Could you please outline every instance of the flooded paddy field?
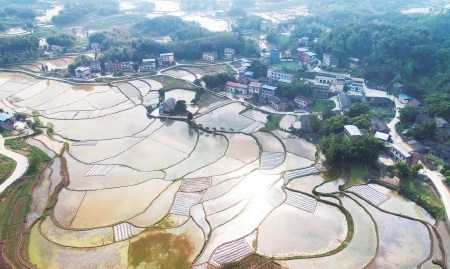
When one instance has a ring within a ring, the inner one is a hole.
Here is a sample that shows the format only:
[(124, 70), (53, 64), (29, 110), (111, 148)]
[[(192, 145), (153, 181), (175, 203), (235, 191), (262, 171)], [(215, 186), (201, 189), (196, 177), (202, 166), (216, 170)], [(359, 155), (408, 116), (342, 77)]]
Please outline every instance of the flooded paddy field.
[[(44, 125), (52, 122), (55, 133), (52, 138), (44, 133), (27, 139), (29, 143), (41, 149), (53, 159), (34, 186), (27, 222), (31, 237), (27, 246), (30, 262), (40, 268), (206, 268), (209, 264), (219, 268), (227, 261), (238, 261), (254, 253), (263, 255), (288, 268), (414, 268), (427, 259), (433, 236), (421, 222), (403, 218), (407, 216), (434, 225), (436, 221), (421, 208), (390, 190), (374, 185), (370, 187), (389, 198), (378, 207), (399, 216), (383, 212), (348, 192), (339, 193), (338, 186), (344, 183), (339, 171), (322, 171), (315, 145), (290, 133), (277, 130), (273, 132), (249, 131), (250, 127), (267, 123), (267, 113), (245, 108), (243, 104), (208, 93), (199, 100), (200, 111), (194, 114), (195, 125), (185, 121), (147, 116), (146, 102), (158, 103), (162, 84), (152, 79), (136, 79), (111, 85), (73, 85), (69, 83), (35, 79), (22, 74), (0, 73), (0, 95), (5, 108), (11, 111), (37, 112)], [(166, 97), (191, 102), (196, 92), (180, 89), (165, 92)], [(174, 70), (194, 76), (219, 70), (222, 65)], [(283, 118), (281, 128), (288, 129), (298, 120), (296, 116), (290, 115)], [(336, 193), (334, 197), (314, 196), (311, 190), (325, 182), (317, 191), (325, 193)], [(445, 255), (435, 251), (434, 257)], [(49, 211), (48, 201), (54, 201)]]

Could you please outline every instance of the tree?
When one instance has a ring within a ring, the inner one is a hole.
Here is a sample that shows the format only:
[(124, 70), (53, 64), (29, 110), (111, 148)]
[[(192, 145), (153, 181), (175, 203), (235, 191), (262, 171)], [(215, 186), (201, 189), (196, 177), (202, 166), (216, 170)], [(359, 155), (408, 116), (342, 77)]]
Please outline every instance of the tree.
[(76, 41), (76, 37), (75, 36), (63, 33), (59, 33), (61, 34), (51, 36), (46, 39), (48, 40), (46, 40), (49, 45), (56, 45), (64, 47), (70, 47), (74, 46)]
[(399, 118), (401, 123), (403, 124), (414, 123), (416, 119), (416, 117), (419, 113), (419, 110), (414, 106), (410, 105), (406, 105), (406, 106), (402, 108), (399, 110), (400, 116)]
[(441, 116), (444, 118), (448, 121), (450, 121), (450, 93), (434, 93), (426, 96), (425, 101), (426, 106), (428, 111), (431, 116)]
[(252, 62), (250, 68), (250, 69), (253, 73), (254, 71), (253, 78), (259, 78), (267, 75), (268, 66), (260, 61), (258, 60), (256, 60)]
[(46, 131), (47, 135), (51, 137), (52, 135), (53, 137), (54, 131), (54, 124), (49, 122), (47, 125), (47, 129)]
[(367, 103), (353, 103), (350, 107), (347, 113), (347, 116), (351, 117), (351, 118), (359, 116), (365, 114), (369, 113), (370, 109), (370, 108)]
[(415, 175), (417, 175), (420, 170), (423, 169), (423, 165), (421, 164), (414, 164), (416, 165), (412, 165), (411, 168), (411, 172)]
[(307, 117), (309, 117), (309, 123), (313, 132), (318, 132), (320, 130), (322, 123), (319, 118), (315, 115), (313, 114), (311, 114)]
[(186, 101), (184, 100), (180, 100), (176, 101), (176, 102), (175, 106), (173, 110), (173, 114), (181, 114), (185, 112), (187, 108), (186, 103)]
[(355, 125), (356, 126), (361, 129), (369, 129), (369, 128), (371, 125), (371, 116), (368, 114), (364, 114), (357, 116), (350, 119), (351, 124)]
[(371, 164), (377, 161), (379, 154), (383, 151), (384, 147), (382, 142), (372, 136), (366, 135), (362, 137), (347, 137), (341, 134), (337, 135), (331, 134), (331, 135), (323, 139), (321, 145), (322, 150), (329, 164), (338, 164), (352, 162), (356, 163)]
[(432, 154), (427, 154), (425, 155), (424, 156), (424, 160), (432, 165), (434, 168), (442, 164), (443, 163), (442, 159), (441, 159), (438, 157)]
[(399, 162), (394, 165), (394, 170), (395, 174), (401, 179), (404, 180), (409, 178), (412, 174), (412, 173), (409, 167), (406, 163), (402, 162)]
[(190, 112), (189, 111), (187, 118), (188, 120), (192, 120), (193, 118), (193, 114)]
[(350, 123), (350, 119), (348, 116), (342, 115), (336, 115), (324, 121), (324, 130), (326, 134), (330, 134), (332, 133), (336, 134), (342, 132), (344, 128), (344, 126)]
[(414, 125), (412, 129), (411, 128), (411, 133), (415, 139), (420, 140), (424, 140), (428, 141), (432, 140), (435, 136), (436, 130), (436, 122), (432, 119), (431, 119), (418, 124)]

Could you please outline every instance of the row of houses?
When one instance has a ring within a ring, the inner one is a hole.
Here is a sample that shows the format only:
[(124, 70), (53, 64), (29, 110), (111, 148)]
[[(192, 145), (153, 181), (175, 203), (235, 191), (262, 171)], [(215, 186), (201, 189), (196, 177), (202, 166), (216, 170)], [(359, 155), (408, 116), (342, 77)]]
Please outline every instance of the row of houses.
[(230, 81), (226, 83), (225, 88), (226, 91), (234, 94), (247, 95), (258, 94), (262, 97), (265, 98), (269, 98), (275, 95), (275, 90), (276, 92), (277, 87), (252, 81), (249, 85), (245, 84), (233, 82)]
[[(142, 60), (142, 65), (138, 66), (141, 72), (148, 72), (157, 69), (157, 61), (160, 66), (172, 66), (175, 62), (174, 53), (162, 53), (158, 59), (152, 58)], [(113, 61), (109, 60), (104, 63), (104, 67), (103, 71), (107, 72), (129, 72), (133, 71), (136, 63), (132, 61)], [(89, 66), (80, 66), (75, 69), (75, 74), (77, 78), (86, 78), (90, 77), (92, 73), (99, 72), (103, 70), (99, 61), (91, 61)]]
[[(217, 51), (213, 51), (211, 52), (203, 52), (202, 57), (203, 60), (208, 61), (216, 61), (219, 59), (219, 55)], [(236, 53), (235, 49), (229, 48), (225, 48), (224, 51), (223, 55), (223, 59), (228, 60), (233, 60), (235, 57)]]

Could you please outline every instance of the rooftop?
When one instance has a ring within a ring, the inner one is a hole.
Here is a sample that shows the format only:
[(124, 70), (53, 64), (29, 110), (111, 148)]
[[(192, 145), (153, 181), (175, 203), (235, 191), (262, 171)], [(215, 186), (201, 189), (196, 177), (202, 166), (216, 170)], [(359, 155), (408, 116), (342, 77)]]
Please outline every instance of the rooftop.
[(76, 68), (75, 71), (83, 72), (91, 69), (89, 68), (91, 67), (84, 66), (80, 66)]
[(269, 90), (274, 91), (278, 88), (274, 86), (264, 85), (261, 87), (266, 90)]
[(344, 128), (350, 136), (360, 136), (364, 135), (362, 133), (357, 126), (353, 125), (345, 125)]
[(389, 134), (387, 134), (380, 132), (376, 132), (374, 136), (374, 137), (383, 141), (388, 141), (389, 137)]
[(160, 56), (172, 56), (175, 54), (173, 53), (161, 53)]
[(297, 51), (302, 52), (306, 52), (310, 50), (307, 48), (298, 48)]
[(421, 102), (414, 98), (412, 100), (408, 102), (409, 105), (418, 106), (422, 105), (421, 104)]
[(314, 103), (313, 102), (311, 99), (306, 97), (302, 95), (299, 95), (295, 97), (295, 100), (302, 100), (306, 102), (304, 103), (310, 104)]
[(163, 104), (170, 105), (174, 105), (176, 102), (174, 98), (171, 97), (167, 99), (163, 102)]
[(399, 98), (403, 99), (404, 100), (412, 100), (413, 98), (405, 94), (399, 94)]
[(275, 96), (272, 96), (270, 99), (271, 102), (275, 103), (279, 103), (283, 102), (281, 99)]
[(143, 63), (151, 63), (157, 61), (154, 59), (143, 59)]
[(406, 158), (408, 158), (412, 156), (404, 149), (398, 145), (396, 144), (392, 144), (392, 147), (398, 152)]
[(343, 93), (339, 93), (338, 96), (338, 98), (341, 108), (348, 107), (350, 107), (351, 103), (351, 101), (349, 97), (348, 98), (347, 94)]
[(261, 87), (262, 83), (254, 82), (252, 82), (248, 85), (251, 87)]
[(247, 86), (247, 85), (234, 82), (228, 81), (226, 84), (226, 86), (237, 87), (242, 88), (246, 88)]
[(364, 79), (362, 78), (352, 78), (352, 81), (355, 82), (360, 83), (364, 83)]
[(248, 71), (243, 74), (246, 76), (251, 76), (252, 77), (254, 73), (255, 72), (249, 71)]
[(13, 114), (4, 113), (0, 113), (0, 121), (5, 121), (11, 119), (13, 116)]
[(441, 117), (436, 117), (435, 120), (438, 127), (441, 126), (445, 125), (449, 125), (449, 124), (446, 120)]

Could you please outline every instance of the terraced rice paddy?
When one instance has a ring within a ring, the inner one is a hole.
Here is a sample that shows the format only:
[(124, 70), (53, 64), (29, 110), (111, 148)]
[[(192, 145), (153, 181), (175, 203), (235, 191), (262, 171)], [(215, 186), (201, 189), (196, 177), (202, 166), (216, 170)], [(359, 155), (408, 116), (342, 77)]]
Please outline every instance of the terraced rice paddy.
[[(6, 110), (25, 112), (37, 111), (42, 122), (55, 124), (53, 138), (41, 134), (27, 141), (46, 152), (53, 160), (40, 176), (33, 188), (29, 214), (26, 219), (30, 234), (28, 249), (30, 262), (40, 268), (203, 268), (220, 267), (230, 262), (239, 261), (253, 254), (262, 254), (287, 268), (414, 268), (426, 260), (430, 253), (432, 236), (423, 223), (401, 217), (408, 216), (434, 225), (434, 221), (423, 209), (382, 187), (375, 185), (354, 186), (334, 197), (314, 196), (311, 190), (326, 181), (333, 180), (317, 188), (318, 192), (331, 193), (340, 192), (338, 186), (344, 183), (337, 172), (332, 176), (322, 172), (316, 156), (316, 147), (307, 141), (280, 130), (271, 133), (258, 131), (267, 121), (267, 114), (249, 109), (240, 102), (211, 97), (194, 116), (195, 123), (203, 128), (196, 128), (184, 121), (148, 117), (144, 105), (159, 103), (158, 91), (164, 85), (152, 79), (136, 79), (111, 85), (75, 85), (48, 80), (37, 80), (21, 74), (0, 73), (0, 95)], [(169, 74), (190, 80), (196, 76), (221, 70), (220, 66), (169, 70)], [(165, 96), (190, 102), (196, 94), (190, 90), (167, 91)], [(293, 115), (282, 118), (281, 127), (287, 130), (298, 119)], [(442, 257), (442, 253), (435, 251), (434, 257)]]

